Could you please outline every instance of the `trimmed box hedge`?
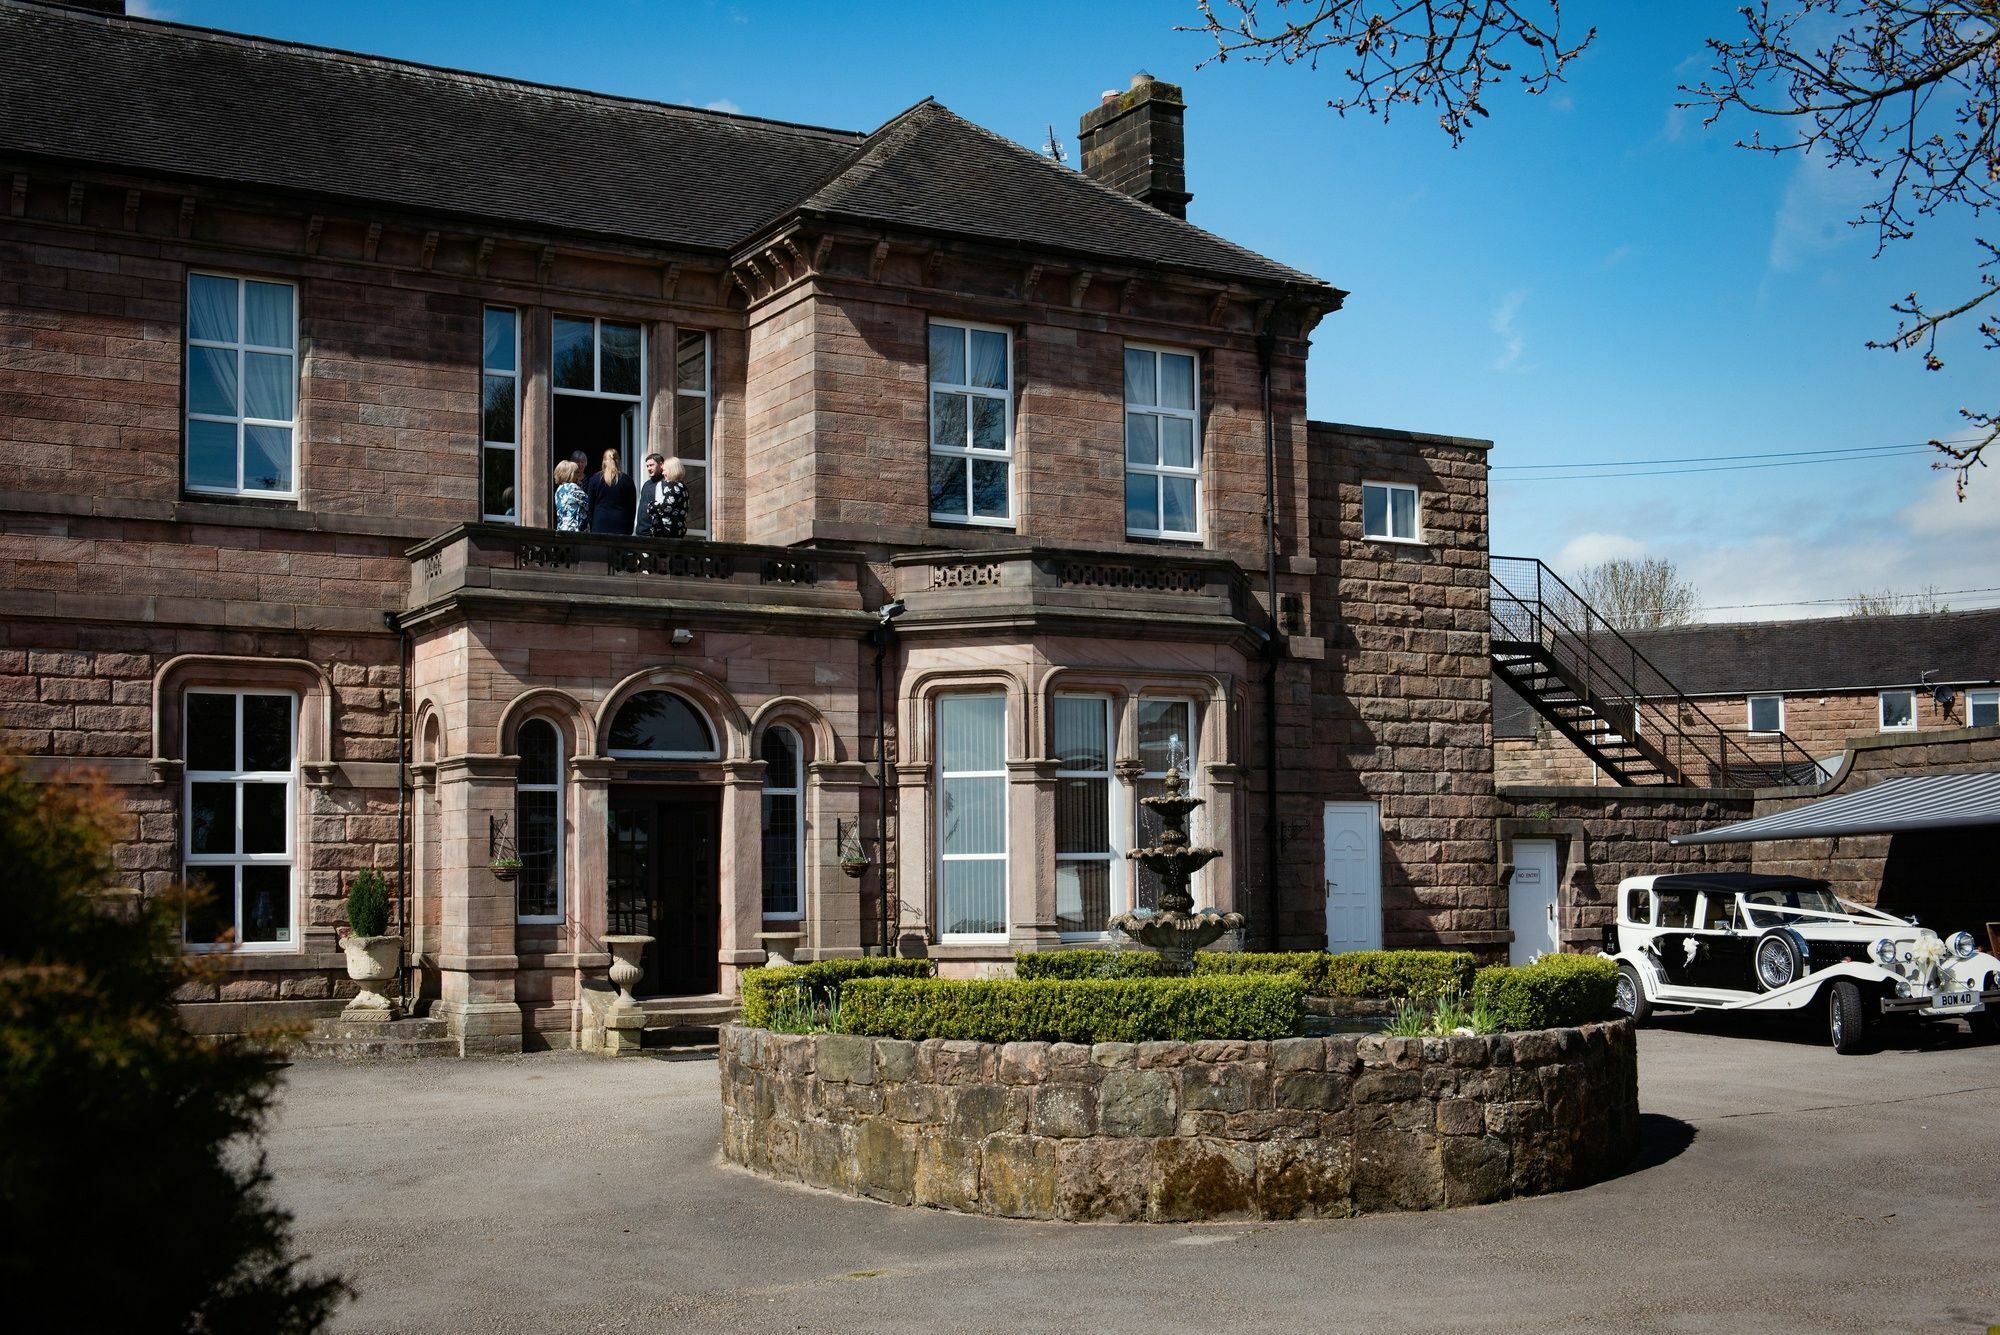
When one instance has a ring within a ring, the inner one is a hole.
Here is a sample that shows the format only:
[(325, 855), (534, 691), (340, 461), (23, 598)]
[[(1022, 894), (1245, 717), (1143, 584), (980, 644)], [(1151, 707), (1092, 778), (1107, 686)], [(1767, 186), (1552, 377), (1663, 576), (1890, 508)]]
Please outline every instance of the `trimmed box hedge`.
[[(1418, 950), (1382, 950), (1333, 954), (1323, 951), (1275, 952), (1203, 951), (1195, 956), (1195, 976), (1244, 976), (1295, 975), (1304, 982), (1309, 995), (1396, 1000), (1426, 1000), (1471, 988), (1476, 965), (1474, 956), (1466, 952)], [(1163, 976), (1166, 962), (1149, 950), (1115, 951), (1072, 949), (1016, 954), (1017, 976), (1023, 979), (1073, 979)]]
[(1473, 983), (1472, 1003), (1488, 1010), (1505, 1030), (1527, 1030), (1574, 1026), (1613, 1019), (1618, 968), (1615, 962), (1598, 955), (1552, 954), (1526, 966), (1495, 965), (1479, 970)]
[(1067, 980), (1124, 978), (1165, 976), (1167, 967), (1166, 961), (1150, 949), (1105, 950), (1073, 949), (1017, 953), (1015, 957), (1017, 977), (1023, 980), (1050, 979)]
[(908, 979), (931, 978), (935, 973), (934, 961), (877, 956), (847, 959), (832, 959), (809, 964), (755, 968), (745, 971), (741, 978), (741, 1023), (749, 1027), (770, 1028), (774, 1003), (790, 998), (800, 987), (806, 990), (808, 1004), (825, 1005), (837, 998), (851, 979), (889, 977)]
[(1300, 1034), (1305, 984), (1294, 975), (1244, 977), (991, 980), (921, 980), (877, 977), (851, 980), (841, 989), (841, 1032), (910, 1040), (938, 1038), (988, 1042), (1047, 1041), (1079, 1043), (1284, 1038)]

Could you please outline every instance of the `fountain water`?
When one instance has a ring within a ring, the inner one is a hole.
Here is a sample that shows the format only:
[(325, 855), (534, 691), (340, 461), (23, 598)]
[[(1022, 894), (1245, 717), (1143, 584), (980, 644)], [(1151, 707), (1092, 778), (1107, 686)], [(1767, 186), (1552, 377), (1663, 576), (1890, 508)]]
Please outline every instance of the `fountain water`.
[(1153, 871), (1162, 881), (1157, 911), (1120, 914), (1111, 920), (1112, 928), (1157, 951), (1176, 975), (1192, 974), (1194, 952), (1229, 932), (1240, 930), (1245, 923), (1242, 914), (1205, 909), (1195, 913), (1189, 883), (1193, 874), (1221, 854), (1217, 849), (1191, 846), (1185, 826), (1190, 812), (1206, 804), (1204, 799), (1185, 794), (1178, 763), (1166, 770), (1163, 794), (1141, 799), (1141, 804), (1158, 814), (1163, 826), (1156, 846), (1129, 851), (1128, 858)]

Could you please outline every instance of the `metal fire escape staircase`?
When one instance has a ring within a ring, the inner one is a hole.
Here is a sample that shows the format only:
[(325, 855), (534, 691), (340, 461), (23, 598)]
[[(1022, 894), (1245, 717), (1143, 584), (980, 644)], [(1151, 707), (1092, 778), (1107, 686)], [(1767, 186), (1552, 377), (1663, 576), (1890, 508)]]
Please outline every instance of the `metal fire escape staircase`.
[(1491, 654), (1494, 671), (1558, 731), (1620, 785), (1679, 785), (1713, 787), (1756, 787), (1818, 783), (1820, 767), (1785, 734), (1732, 736), (1707, 716), (1587, 602), (1536, 558), (1492, 557), (1490, 562)]

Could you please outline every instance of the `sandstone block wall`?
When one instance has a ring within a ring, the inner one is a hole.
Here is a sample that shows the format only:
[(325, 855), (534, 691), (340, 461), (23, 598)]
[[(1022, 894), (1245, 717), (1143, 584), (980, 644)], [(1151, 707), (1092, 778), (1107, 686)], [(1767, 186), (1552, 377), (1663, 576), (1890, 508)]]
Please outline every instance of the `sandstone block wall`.
[(1472, 1204), (1582, 1185), (1616, 1172), (1639, 1145), (1636, 1048), (1629, 1022), (1481, 1038), (1407, 1039), (1380, 1036), (1096, 1045), (887, 1040), (845, 1035), (787, 1035), (733, 1026), (722, 1031), (720, 1057), (726, 1158), (766, 1175), (895, 1203), (1024, 1218), (1134, 1220), (1315, 1217)]

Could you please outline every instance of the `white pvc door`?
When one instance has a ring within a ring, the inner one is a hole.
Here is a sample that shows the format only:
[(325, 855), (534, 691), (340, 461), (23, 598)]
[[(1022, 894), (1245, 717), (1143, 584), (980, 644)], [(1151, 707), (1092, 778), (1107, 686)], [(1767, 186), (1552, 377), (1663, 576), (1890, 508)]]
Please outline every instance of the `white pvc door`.
[(1330, 802), (1325, 805), (1324, 830), (1327, 949), (1334, 952), (1382, 948), (1381, 875), (1378, 804), (1370, 802)]
[(1557, 895), (1558, 862), (1556, 840), (1529, 839), (1513, 841), (1514, 868), (1509, 888), (1510, 922), (1513, 934), (1509, 963), (1521, 965), (1540, 955), (1557, 953), (1560, 949)]

